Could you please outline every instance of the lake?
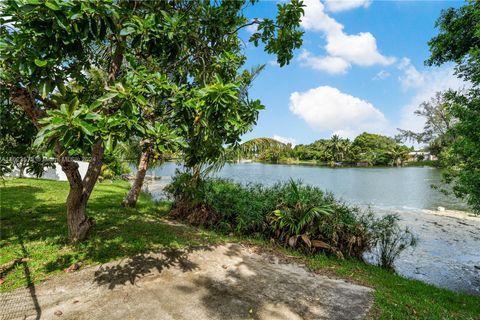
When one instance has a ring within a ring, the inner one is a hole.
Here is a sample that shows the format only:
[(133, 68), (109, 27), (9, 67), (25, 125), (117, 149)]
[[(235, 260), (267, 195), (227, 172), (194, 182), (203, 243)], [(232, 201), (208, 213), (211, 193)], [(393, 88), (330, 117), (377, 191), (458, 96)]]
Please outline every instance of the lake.
[[(439, 169), (428, 167), (378, 168), (333, 168), (314, 166), (270, 164), (256, 163), (241, 163), (237, 164), (228, 164), (214, 175), (244, 183), (259, 183), (270, 185), (280, 181), (285, 181), (291, 178), (333, 192), (336, 197), (353, 204), (366, 205), (395, 209), (436, 209), (440, 206), (450, 209), (465, 210), (465, 205), (452, 196), (447, 196), (438, 190), (431, 188), (432, 184), (441, 185), (441, 173)], [(179, 166), (169, 161), (161, 167), (149, 171), (148, 175), (165, 176), (172, 176)]]
[[(466, 205), (451, 195), (447, 195), (431, 187), (432, 184), (444, 187), (441, 182), (441, 171), (435, 168), (425, 167), (381, 168), (332, 168), (313, 166), (291, 165), (279, 165), (256, 163), (226, 164), (215, 176), (226, 178), (242, 183), (259, 183), (271, 185), (279, 181), (285, 181), (291, 178), (330, 191), (337, 197), (351, 204), (363, 207), (370, 206), (378, 215), (395, 213), (400, 216), (402, 225), (409, 227), (419, 240), (416, 248), (405, 250), (396, 263), (396, 271), (407, 277), (421, 280), (438, 286), (469, 293), (480, 294), (480, 229), (480, 218), (468, 216), (466, 212), (456, 216), (448, 215), (449, 210), (467, 210)], [(166, 177), (159, 180), (148, 182), (146, 189), (156, 198), (162, 198), (162, 189), (179, 166), (170, 162), (151, 170), (147, 174)], [(445, 213), (435, 211), (439, 206), (448, 209)]]

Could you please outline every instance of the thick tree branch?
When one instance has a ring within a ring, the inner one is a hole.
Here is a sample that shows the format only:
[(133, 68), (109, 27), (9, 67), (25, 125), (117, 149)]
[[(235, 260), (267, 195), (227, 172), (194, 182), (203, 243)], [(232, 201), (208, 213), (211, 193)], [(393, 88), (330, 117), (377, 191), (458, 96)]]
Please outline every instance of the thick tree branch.
[(84, 196), (87, 201), (94, 187), (100, 173), (104, 158), (104, 148), (101, 140), (97, 140), (97, 142), (93, 145), (92, 150), (92, 157), (89, 164), (86, 174), (83, 180), (83, 189), (82, 191)]
[(238, 27), (233, 31), (227, 34), (234, 34), (236, 33), (243, 28), (249, 26), (256, 24), (260, 24), (261, 21), (256, 18), (254, 19), (250, 22), (242, 25)]
[(26, 88), (20, 87), (12, 87), (10, 91), (10, 98), (12, 102), (22, 108), (27, 115), (31, 120), (35, 127), (40, 128), (39, 119), (46, 115), (45, 111), (39, 108), (36, 104), (34, 99), (32, 95)]
[(120, 70), (123, 60), (123, 54), (124, 50), (123, 46), (119, 45), (118, 44), (113, 55), (111, 64), (110, 65), (107, 78), (109, 83), (111, 83), (115, 81)]

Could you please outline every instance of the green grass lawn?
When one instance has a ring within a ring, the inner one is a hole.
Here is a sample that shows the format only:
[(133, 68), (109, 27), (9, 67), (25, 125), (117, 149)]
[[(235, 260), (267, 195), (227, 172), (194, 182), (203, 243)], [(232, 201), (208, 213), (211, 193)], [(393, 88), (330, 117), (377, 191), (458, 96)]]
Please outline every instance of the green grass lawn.
[(276, 247), (264, 240), (228, 237), (195, 228), (169, 224), (164, 220), (169, 208), (169, 203), (156, 203), (143, 193), (136, 209), (127, 209), (120, 206), (121, 201), (128, 188), (128, 183), (121, 181), (98, 183), (89, 202), (88, 214), (96, 219), (97, 224), (92, 231), (89, 240), (75, 246), (68, 245), (66, 241), (66, 217), (64, 204), (68, 191), (68, 183), (55, 181), (27, 179), (6, 180), (0, 188), (0, 265), (19, 258), (29, 258), (25, 262), (17, 264), (4, 272), (2, 278), (5, 282), (0, 285), (0, 292), (39, 282), (55, 274), (63, 273), (64, 269), (76, 262), (80, 262), (82, 266), (110, 261), (138, 253), (165, 247), (180, 247), (188, 245), (237, 241), (247, 242), (302, 259), (316, 272), (343, 278), (375, 288), (375, 307), (370, 317), (384, 319), (480, 319), (480, 297), (456, 293), (395, 275), (380, 268), (352, 260), (341, 260), (323, 255), (308, 257), (296, 252)]
[(128, 190), (128, 182), (121, 181), (97, 183), (87, 207), (88, 215), (95, 218), (96, 224), (91, 233), (88, 241), (74, 246), (67, 245), (67, 237), (65, 201), (69, 186), (67, 182), (29, 179), (6, 180), (0, 188), (1, 213), (0, 218), (0, 265), (19, 258), (28, 257), (29, 279), (25, 277), (24, 264), (18, 264), (3, 276), (4, 283), (0, 287), (0, 292), (23, 286), (30, 282), (38, 282), (53, 274), (61, 272), (66, 268), (76, 262), (80, 262), (84, 265), (102, 263), (134, 254), (164, 247), (179, 247), (191, 244), (200, 244), (210, 242), (211, 234), (200, 232), (192, 228), (170, 225), (162, 221), (169, 209), (169, 203), (155, 203), (146, 195), (142, 194), (136, 209), (127, 209), (120, 206), (121, 200)]

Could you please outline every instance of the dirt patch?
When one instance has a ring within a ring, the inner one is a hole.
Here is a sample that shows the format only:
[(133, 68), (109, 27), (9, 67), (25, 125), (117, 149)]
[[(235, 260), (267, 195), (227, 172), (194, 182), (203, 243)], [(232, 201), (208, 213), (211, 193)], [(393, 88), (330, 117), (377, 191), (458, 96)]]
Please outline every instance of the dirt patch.
[(365, 317), (373, 302), (372, 289), (309, 272), (302, 265), (279, 259), (238, 244), (228, 244), (219, 246), (192, 247), (185, 250), (169, 250), (137, 256), (128, 259), (90, 268), (52, 279), (36, 287), (18, 290), (0, 295), (0, 319), (182, 319), (360, 319)]

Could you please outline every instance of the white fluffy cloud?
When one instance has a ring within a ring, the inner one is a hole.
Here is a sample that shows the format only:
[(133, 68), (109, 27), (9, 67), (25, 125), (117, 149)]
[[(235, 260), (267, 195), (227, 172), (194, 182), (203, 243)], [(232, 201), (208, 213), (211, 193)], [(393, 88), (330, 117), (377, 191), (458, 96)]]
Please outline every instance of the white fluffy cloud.
[(425, 83), (425, 74), (418, 71), (411, 63), (410, 59), (404, 57), (399, 63), (398, 68), (404, 73), (398, 77), (401, 84), (403, 90), (407, 90), (413, 88), (418, 88), (422, 87)]
[(345, 137), (352, 137), (366, 130), (370, 132), (385, 132), (388, 128), (388, 123), (383, 113), (374, 107), (371, 103), (348, 94), (340, 92), (338, 89), (328, 86), (322, 86), (303, 92), (295, 92), (290, 95), (290, 111), (304, 120), (309, 126), (318, 131), (335, 133)]
[(325, 48), (330, 55), (336, 57), (340, 57), (348, 61), (361, 66), (371, 66), (376, 64), (385, 65), (389, 65), (395, 62), (395, 58), (391, 57), (387, 57), (380, 54), (377, 47), (376, 40), (372, 34), (368, 32), (362, 32), (355, 35), (348, 35), (342, 32), (338, 34), (327, 35), (327, 44)]
[(304, 0), (304, 15), (302, 19), (301, 24), (304, 28), (308, 30), (321, 31), (327, 34), (342, 32), (343, 25), (339, 23), (324, 12), (325, 8), (323, 4), (318, 0)]
[(299, 57), (299, 60), (303, 66), (306, 66), (319, 71), (325, 71), (331, 74), (341, 74), (345, 73), (350, 67), (352, 65), (345, 60), (341, 58), (332, 56), (318, 57), (313, 55), (307, 50), (303, 50)]
[(337, 12), (349, 10), (357, 8), (362, 7), (366, 8), (369, 7), (373, 0), (325, 0), (325, 5), (327, 10), (333, 12)]
[[(326, 71), (332, 73), (345, 73), (348, 68), (351, 64), (356, 64), (362, 66), (371, 66), (376, 64), (385, 65), (389, 65), (395, 62), (395, 58), (382, 55), (378, 50), (375, 37), (370, 32), (363, 32), (351, 35), (347, 34), (343, 31), (344, 26), (326, 14), (324, 4), (318, 0), (305, 0), (305, 14), (302, 20), (302, 25), (306, 30), (310, 30), (323, 32), (326, 38), (326, 44), (325, 49), (328, 55), (324, 57), (317, 57), (310, 55), (307, 60), (310, 63), (303, 63), (317, 70)], [(332, 63), (336, 66), (327, 68), (328, 63)]]
[(273, 137), (272, 138), (276, 140), (285, 144), (291, 144), (293, 148), (297, 143), (297, 140), (293, 138), (289, 137), (285, 137), (278, 135), (273, 135)]

